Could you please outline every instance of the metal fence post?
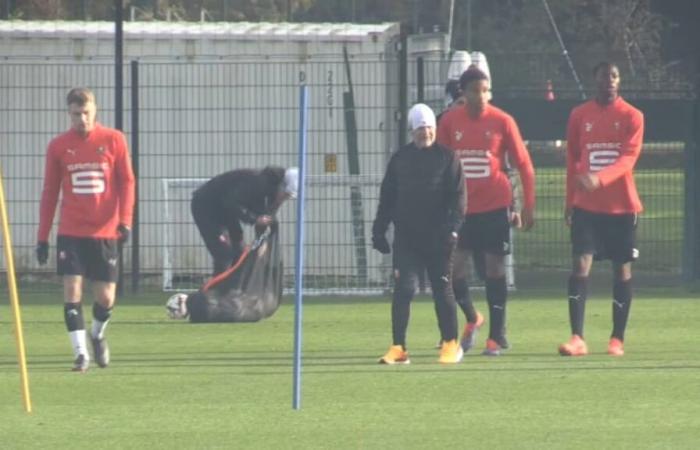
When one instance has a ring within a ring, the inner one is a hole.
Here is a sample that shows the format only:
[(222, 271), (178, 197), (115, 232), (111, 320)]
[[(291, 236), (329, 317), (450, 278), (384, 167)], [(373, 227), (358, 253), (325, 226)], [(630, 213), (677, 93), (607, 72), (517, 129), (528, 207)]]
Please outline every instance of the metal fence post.
[(407, 49), (407, 32), (406, 27), (402, 24), (400, 33), (399, 54), (399, 97), (398, 112), (397, 110), (399, 124), (398, 129), (398, 147), (400, 148), (404, 146), (407, 142), (406, 136), (407, 120), (406, 114), (408, 97), (407, 93), (408, 89), (408, 63), (407, 58), (408, 54)]
[(424, 57), (418, 57), (416, 62), (416, 66), (417, 74), (416, 72), (417, 82), (417, 103), (425, 103), (425, 78)]
[[(114, 115), (115, 113), (114, 127), (123, 132), (123, 8), (121, 0), (115, 0), (115, 17), (114, 21), (115, 25), (115, 53), (114, 58), (115, 82)], [(123, 243), (118, 243), (119, 255), (118, 265), (119, 265), (117, 285), (117, 296), (121, 297), (123, 293)]]
[(684, 148), (685, 158), (685, 217), (684, 230), (683, 277), (686, 282), (693, 282), (700, 279), (700, 209), (697, 204), (700, 199), (700, 156), (698, 152), (700, 148), (700, 97), (694, 102), (692, 121), (690, 125), (690, 130), (686, 139)]
[(131, 275), (132, 293), (136, 293), (139, 289), (140, 269), (140, 237), (139, 214), (139, 168), (140, 166), (139, 159), (139, 66), (138, 61), (132, 59), (131, 64), (131, 143), (132, 165), (133, 170), (136, 181), (135, 190), (135, 199), (133, 215), (132, 232), (132, 262)]

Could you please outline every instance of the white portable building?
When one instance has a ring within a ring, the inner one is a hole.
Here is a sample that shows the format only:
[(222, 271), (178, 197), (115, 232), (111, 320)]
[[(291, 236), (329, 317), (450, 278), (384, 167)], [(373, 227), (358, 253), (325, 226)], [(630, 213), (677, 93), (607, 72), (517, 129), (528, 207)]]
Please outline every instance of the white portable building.
[[(386, 279), (387, 261), (369, 247), (370, 229), (376, 206), (378, 187), (388, 155), (398, 148), (398, 84), (400, 28), (396, 23), (372, 24), (124, 22), (124, 130), (131, 138), (131, 61), (138, 65), (139, 137), (139, 214), (141, 225), (140, 271), (164, 276), (163, 286), (174, 289), (178, 278), (187, 279), (189, 272), (208, 272), (209, 258), (189, 218), (189, 196), (193, 188), (207, 178), (230, 169), (268, 165), (293, 166), (298, 162), (300, 84), (308, 88), (308, 121), (306, 273), (320, 284), (339, 289), (376, 286)], [(45, 148), (51, 137), (69, 128), (63, 100), (70, 87), (85, 85), (96, 91), (99, 121), (114, 126), (114, 22), (46, 22), (0, 21), (0, 98), (0, 121), (8, 128), (0, 137), (14, 232), (18, 271), (37, 272), (33, 256)], [(292, 267), (294, 202), (280, 210), (285, 260)], [(409, 62), (419, 55), (441, 56), (444, 38), (429, 45), (409, 43)], [(435, 91), (444, 86), (444, 66), (426, 81)], [(356, 145), (348, 126), (351, 115), (356, 123)], [(345, 103), (352, 91), (354, 109)], [(415, 91), (409, 91), (409, 103), (415, 101)], [(125, 267), (129, 267), (131, 253), (127, 251)]]

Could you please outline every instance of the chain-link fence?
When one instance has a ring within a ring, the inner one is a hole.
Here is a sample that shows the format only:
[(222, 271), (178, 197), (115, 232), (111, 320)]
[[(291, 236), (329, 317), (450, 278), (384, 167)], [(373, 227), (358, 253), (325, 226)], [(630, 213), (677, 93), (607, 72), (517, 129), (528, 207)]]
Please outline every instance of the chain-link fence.
[[(211, 263), (188, 212), (192, 189), (211, 176), (237, 168), (296, 165), (299, 121), (298, 88), (302, 82), (309, 88), (308, 168), (306, 212), (305, 287), (320, 292), (379, 292), (389, 285), (390, 259), (370, 249), (370, 234), (381, 180), (388, 157), (407, 136), (400, 126), (405, 109), (420, 96), (437, 109), (442, 103), (446, 60), (440, 59), (402, 65), (398, 53), (378, 57), (326, 58), (321, 60), (219, 61), (183, 63), (141, 63), (124, 68), (124, 125), (138, 171), (138, 249), (128, 244), (124, 257), (125, 280), (143, 288), (170, 289), (196, 288), (210, 271)], [(52, 267), (39, 267), (33, 258), (46, 143), (69, 126), (63, 99), (70, 88), (81, 84), (96, 91), (99, 121), (107, 125), (114, 124), (114, 66), (97, 62), (26, 64), (5, 61), (0, 67), (0, 146), (19, 284), (33, 287), (57, 281)], [(648, 275), (678, 279), (682, 271), (685, 210), (684, 136), (657, 141), (653, 136), (646, 141), (635, 175), (645, 207), (639, 229), (640, 260), (635, 267)], [(562, 139), (568, 109), (558, 115), (559, 123), (542, 125), (551, 129), (551, 136), (538, 132), (529, 137), (529, 126), (522, 127), (537, 171), (537, 225), (530, 233), (515, 232), (514, 242), (515, 285), (570, 268), (568, 229), (562, 224), (565, 144)], [(287, 264), (286, 287), (292, 286), (295, 208), (288, 202), (281, 211), (283, 257)], [(537, 102), (533, 102), (531, 116), (542, 116)], [(495, 85), (495, 102), (507, 87)], [(137, 116), (138, 134), (131, 132)], [(138, 109), (133, 107), (131, 99), (138, 98)]]

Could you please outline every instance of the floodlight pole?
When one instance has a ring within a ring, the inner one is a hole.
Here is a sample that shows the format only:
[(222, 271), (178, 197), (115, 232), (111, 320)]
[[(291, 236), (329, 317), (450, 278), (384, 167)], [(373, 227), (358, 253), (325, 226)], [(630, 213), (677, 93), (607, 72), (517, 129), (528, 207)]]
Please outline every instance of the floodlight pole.
[(299, 182), (297, 200), (296, 244), (295, 257), (295, 316), (294, 349), (293, 392), (293, 409), (298, 410), (301, 406), (301, 353), (302, 331), (302, 318), (303, 270), (303, 251), (305, 184), (305, 169), (307, 138), (307, 105), (308, 95), (305, 72), (300, 71), (299, 142), (298, 156)]

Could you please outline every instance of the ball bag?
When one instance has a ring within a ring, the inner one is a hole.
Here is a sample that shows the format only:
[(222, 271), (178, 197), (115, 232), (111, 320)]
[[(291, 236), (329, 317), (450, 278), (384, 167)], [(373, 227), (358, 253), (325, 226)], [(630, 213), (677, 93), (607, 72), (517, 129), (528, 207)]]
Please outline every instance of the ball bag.
[(279, 248), (277, 227), (272, 227), (259, 236), (253, 244), (245, 249), (239, 260), (226, 271), (209, 280), (198, 292), (189, 295), (187, 299), (187, 308), (191, 322), (255, 322), (270, 316), (278, 309), (282, 295), (283, 267)]

